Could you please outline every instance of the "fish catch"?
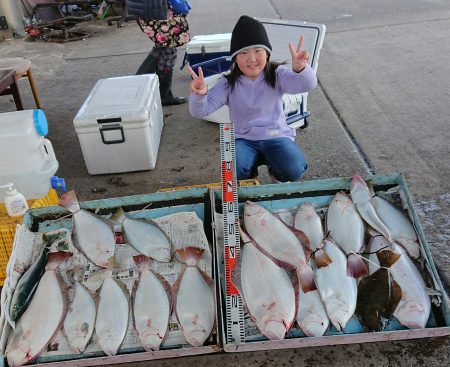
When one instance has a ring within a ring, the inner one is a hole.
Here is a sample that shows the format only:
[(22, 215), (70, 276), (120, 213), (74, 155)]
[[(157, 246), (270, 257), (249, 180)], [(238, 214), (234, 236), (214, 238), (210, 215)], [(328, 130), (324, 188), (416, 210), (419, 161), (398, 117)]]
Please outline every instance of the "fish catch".
[(404, 247), (412, 258), (417, 259), (420, 257), (420, 246), (416, 232), (411, 222), (404, 213), (386, 200), (376, 195), (373, 199), (375, 209), (380, 219), (387, 227), (393, 241), (397, 242)]
[(245, 228), (248, 234), (263, 251), (275, 259), (283, 265), (296, 269), (300, 284), (305, 293), (316, 289), (314, 281), (314, 274), (310, 266), (301, 242), (294, 232), (289, 228), (278, 218), (263, 207), (253, 202), (247, 201), (244, 207), (244, 218)]
[(88, 290), (77, 280), (74, 287), (74, 296), (64, 321), (64, 332), (71, 347), (76, 353), (83, 353), (93, 334), (94, 330), (96, 314), (97, 311), (95, 302)]
[(170, 262), (172, 257), (171, 250), (172, 246), (171, 241), (165, 232), (154, 222), (150, 220), (129, 218), (126, 215), (121, 207), (111, 219), (123, 224), (122, 225), (125, 241), (138, 251), (140, 253), (146, 256), (161, 262)]
[(355, 278), (359, 278), (368, 274), (367, 267), (359, 254), (362, 250), (364, 246), (364, 224), (353, 203), (349, 196), (344, 192), (337, 192), (329, 206), (326, 219), (326, 224), (330, 235), (338, 246), (343, 250), (347, 257), (347, 275)]
[(347, 261), (346, 256), (338, 246), (331, 240), (325, 238), (325, 250), (328, 256), (332, 259), (332, 263), (326, 267), (319, 268), (315, 269), (317, 287), (331, 322), (338, 331), (343, 331), (347, 323), (355, 311), (357, 299), (357, 283), (355, 278), (350, 277), (346, 275)]
[[(63, 231), (58, 231), (60, 232), (48, 234), (44, 233), (42, 238), (44, 243), (44, 247), (39, 257), (27, 270), (20, 278), (16, 286), (10, 304), (9, 314), (11, 321), (16, 321), (26, 309), (33, 296), (39, 282), (44, 272), (47, 261), (48, 255), (52, 245), (55, 241), (63, 240), (65, 237), (67, 232)], [(61, 246), (58, 242), (58, 249), (63, 250), (64, 248), (65, 242), (61, 241)]]
[(211, 334), (215, 323), (215, 299), (213, 291), (213, 280), (198, 269), (197, 263), (203, 254), (204, 249), (193, 247), (187, 247), (176, 251), (177, 257), (186, 265), (173, 287), (175, 309), (177, 318), (187, 342), (194, 347), (202, 346)]
[(241, 236), (245, 244), (241, 247), (240, 258), (240, 265), (233, 272), (233, 281), (238, 288), (249, 315), (256, 324), (261, 333), (269, 339), (276, 340), (282, 340), (293, 324), (296, 316), (296, 294), (291, 280), (286, 271), (259, 250), (254, 241), (245, 232), (241, 231)]
[(100, 292), (97, 310), (97, 316), (95, 324), (95, 332), (97, 336), (100, 347), (107, 355), (112, 356), (116, 354), (125, 337), (128, 326), (129, 312), (129, 305), (125, 287), (120, 286), (116, 280), (112, 278), (112, 271), (109, 269), (104, 271), (106, 276), (103, 282)]
[(67, 209), (73, 213), (73, 228), (72, 232), (74, 237), (75, 242), (88, 259), (96, 265), (106, 269), (114, 258), (115, 248), (115, 239), (114, 234), (110, 226), (100, 217), (88, 211), (80, 209), (80, 207), (74, 191), (69, 191), (60, 197), (59, 205)]
[(170, 313), (171, 313), (171, 302), (167, 291), (168, 285), (164, 286), (160, 279), (153, 271), (149, 270), (149, 258), (143, 255), (139, 255), (133, 257), (135, 263), (140, 273), (139, 283), (134, 292), (133, 299), (133, 311), (135, 326), (140, 338), (142, 345), (146, 351), (152, 351), (159, 350), (161, 344), (167, 332)]
[(62, 325), (67, 309), (67, 301), (66, 296), (61, 288), (59, 276), (56, 271), (57, 267), (73, 254), (67, 252), (56, 252), (48, 255), (48, 259), (45, 270), (38, 285), (34, 295), (28, 307), (16, 323), (16, 327), (11, 341), (6, 350), (6, 355), (9, 367), (14, 367), (21, 366), (35, 359), (48, 345)]
[(295, 228), (301, 231), (308, 237), (310, 250), (314, 253), (314, 261), (318, 267), (326, 266), (331, 263), (331, 260), (323, 249), (324, 244), (323, 243), (324, 236), (322, 222), (313, 205), (309, 203), (305, 203), (301, 205), (296, 213), (294, 220), (294, 228)]
[(318, 337), (324, 335), (329, 326), (329, 319), (324, 305), (321, 299), (319, 291), (315, 290), (305, 294), (299, 286), (299, 295), (298, 308), (296, 318), (296, 320), (300, 328), (307, 336)]

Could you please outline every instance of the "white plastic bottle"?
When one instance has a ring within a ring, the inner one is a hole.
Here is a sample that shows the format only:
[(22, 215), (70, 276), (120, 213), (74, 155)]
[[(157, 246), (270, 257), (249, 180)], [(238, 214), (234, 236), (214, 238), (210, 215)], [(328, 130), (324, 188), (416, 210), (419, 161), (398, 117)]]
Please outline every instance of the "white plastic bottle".
[(29, 207), (26, 200), (24, 196), (16, 190), (13, 183), (9, 183), (0, 187), (3, 188), (7, 188), (5, 197), (4, 202), (8, 215), (12, 217), (16, 216), (20, 216), (24, 214)]

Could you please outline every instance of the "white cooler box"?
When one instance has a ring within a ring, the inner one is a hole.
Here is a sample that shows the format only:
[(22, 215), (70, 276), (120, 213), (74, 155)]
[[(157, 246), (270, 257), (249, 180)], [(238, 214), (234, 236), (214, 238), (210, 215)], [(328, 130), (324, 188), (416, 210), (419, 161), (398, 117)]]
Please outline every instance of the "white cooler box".
[(105, 174), (149, 170), (155, 168), (163, 125), (163, 115), (159, 89), (159, 80), (155, 74), (111, 78), (98, 80), (96, 84), (75, 117), (73, 123), (78, 136), (86, 166), (89, 174)]

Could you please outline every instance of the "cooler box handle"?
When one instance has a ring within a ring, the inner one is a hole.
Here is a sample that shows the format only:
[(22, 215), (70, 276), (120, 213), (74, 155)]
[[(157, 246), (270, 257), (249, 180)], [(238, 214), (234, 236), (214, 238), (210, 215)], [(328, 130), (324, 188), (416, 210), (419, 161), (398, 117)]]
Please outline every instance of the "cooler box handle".
[[(99, 128), (101, 136), (102, 142), (105, 144), (116, 144), (123, 143), (125, 140), (124, 131), (122, 126), (118, 124), (113, 124), (115, 125), (103, 126)], [(113, 131), (115, 130), (119, 130), (121, 135), (121, 138), (113, 140), (106, 140), (105, 137), (105, 133), (103, 132), (109, 131)]]

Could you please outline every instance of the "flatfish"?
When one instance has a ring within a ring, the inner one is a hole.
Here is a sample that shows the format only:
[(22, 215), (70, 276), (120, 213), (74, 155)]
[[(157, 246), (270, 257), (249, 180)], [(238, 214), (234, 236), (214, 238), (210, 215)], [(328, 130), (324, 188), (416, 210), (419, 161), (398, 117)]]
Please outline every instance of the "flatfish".
[(362, 177), (358, 175), (353, 175), (351, 183), (350, 192), (351, 198), (357, 209), (362, 218), (374, 229), (383, 235), (388, 239), (391, 240), (390, 234), (388, 229), (378, 216), (375, 210), (369, 189)]
[(212, 332), (215, 322), (215, 299), (213, 291), (213, 280), (198, 269), (197, 263), (203, 254), (204, 249), (193, 247), (187, 247), (176, 251), (177, 257), (186, 265), (173, 287), (174, 301), (175, 309), (177, 318), (187, 342), (194, 347), (198, 347), (203, 345)]
[(410, 256), (415, 259), (419, 258), (420, 254), (420, 248), (418, 238), (415, 230), (411, 222), (404, 213), (386, 200), (376, 195), (373, 199), (375, 209), (379, 217), (388, 229), (393, 241), (397, 242), (405, 248)]
[(168, 327), (169, 318), (171, 311), (171, 302), (167, 291), (160, 279), (153, 271), (149, 269), (149, 258), (143, 255), (139, 255), (133, 257), (135, 263), (138, 268), (140, 275), (138, 286), (134, 291), (133, 298), (133, 311), (135, 327), (138, 332), (142, 345), (146, 351), (153, 351), (158, 350), (166, 334)]
[(130, 218), (126, 216), (122, 208), (120, 208), (116, 214), (111, 218), (122, 225), (125, 241), (138, 251), (140, 253), (155, 260), (163, 262), (169, 262), (172, 257), (171, 250), (172, 246), (171, 241), (167, 235), (155, 222), (151, 220)]
[(326, 239), (324, 248), (328, 256), (332, 259), (332, 263), (325, 267), (315, 269), (316, 280), (317, 288), (320, 294), (331, 322), (338, 331), (343, 331), (347, 323), (355, 311), (357, 299), (357, 283), (355, 278), (348, 276), (346, 270), (347, 264), (347, 260), (345, 255), (342, 251), (333, 241)]
[(100, 292), (97, 310), (97, 316), (95, 326), (95, 332), (97, 336), (100, 347), (107, 355), (111, 356), (116, 354), (123, 341), (127, 331), (129, 316), (129, 305), (128, 298), (123, 287), (112, 277), (112, 271), (109, 269), (104, 271), (107, 276), (103, 281)]
[(88, 290), (78, 281), (76, 281), (74, 287), (74, 294), (73, 299), (69, 307), (64, 323), (64, 332), (71, 347), (76, 353), (83, 353), (93, 334), (94, 330), (97, 309), (95, 302)]
[(368, 274), (367, 267), (359, 254), (362, 250), (364, 246), (364, 224), (350, 197), (344, 192), (338, 192), (335, 195), (328, 208), (326, 219), (326, 223), (329, 234), (335, 242), (344, 252), (347, 257), (347, 275), (355, 278), (359, 278)]
[(80, 207), (74, 191), (69, 191), (61, 196), (59, 203), (60, 206), (64, 207), (73, 213), (73, 231), (74, 241), (89, 260), (99, 267), (107, 268), (114, 258), (115, 248), (115, 237), (113, 232), (111, 226), (106, 223), (104, 219), (86, 210), (80, 209)]

